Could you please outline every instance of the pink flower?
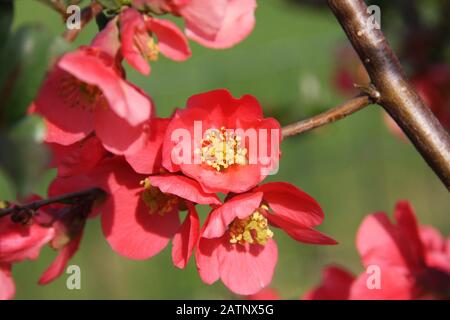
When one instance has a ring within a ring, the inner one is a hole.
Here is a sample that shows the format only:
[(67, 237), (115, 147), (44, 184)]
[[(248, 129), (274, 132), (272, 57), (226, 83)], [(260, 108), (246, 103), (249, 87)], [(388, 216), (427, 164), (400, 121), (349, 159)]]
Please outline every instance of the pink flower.
[(184, 19), (186, 23), (186, 35), (191, 39), (207, 47), (214, 48), (228, 48), (233, 46), (240, 42), (248, 36), (255, 26), (255, 20), (256, 0), (219, 0), (215, 1), (201, 0), (186, 1), (177, 7), (177, 11)]
[(44, 116), (49, 124), (48, 130), (56, 130), (47, 134), (48, 141), (64, 145), (70, 145), (88, 136), (94, 131), (107, 150), (120, 155), (140, 148), (145, 138), (145, 130), (153, 113), (153, 106), (151, 100), (138, 89), (123, 79), (121, 71), (113, 58), (96, 47), (83, 47), (75, 51), (64, 55), (47, 77), (35, 101), (36, 111)]
[(375, 274), (364, 272), (355, 278), (342, 268), (330, 267), (325, 270), (322, 284), (306, 294), (305, 299), (385, 299), (389, 300), (424, 299), (448, 298), (450, 286), (450, 239), (445, 239), (432, 227), (423, 227), (418, 226), (414, 213), (408, 202), (402, 201), (397, 203), (394, 215), (397, 224), (391, 223), (385, 213), (375, 213), (365, 218), (358, 230), (356, 244), (365, 268), (374, 266), (379, 268), (380, 286), (369, 289), (368, 283)]
[(219, 49), (232, 47), (247, 37), (253, 29), (255, 25), (255, 18), (254, 14), (257, 6), (256, 0), (216, 0), (212, 1), (206, 0), (133, 0), (132, 3), (134, 7), (141, 9), (148, 8), (152, 11), (158, 14), (169, 12), (182, 17), (185, 21), (185, 33), (191, 39), (207, 47)]
[(172, 172), (180, 171), (184, 174), (198, 181), (204, 190), (209, 193), (216, 192), (244, 192), (255, 186), (277, 167), (280, 154), (278, 147), (281, 139), (281, 129), (279, 124), (274, 118), (264, 118), (261, 106), (253, 96), (246, 95), (239, 99), (233, 98), (227, 90), (215, 90), (209, 92), (192, 96), (187, 103), (187, 107), (176, 112), (167, 128), (164, 139), (162, 155), (164, 168)]
[(271, 281), (277, 261), (278, 251), (270, 226), (280, 228), (297, 241), (318, 244), (336, 244), (334, 240), (313, 229), (322, 222), (324, 215), (319, 205), (313, 198), (294, 186), (287, 183), (276, 182), (265, 184), (256, 188), (249, 192), (231, 197), (222, 205), (211, 212), (202, 230), (200, 239), (196, 253), (197, 268), (203, 281), (210, 284), (220, 279), (232, 292), (243, 295), (250, 295), (256, 293), (268, 285)]
[[(187, 41), (185, 37), (175, 24), (167, 20), (159, 19), (144, 15), (132, 8), (128, 8), (121, 12), (118, 19), (111, 20), (108, 25), (97, 37), (108, 37), (109, 41), (118, 42), (120, 37), (120, 42), (112, 47), (120, 47), (120, 51), (125, 60), (133, 67), (140, 72), (146, 75), (150, 74), (150, 67), (147, 61), (156, 61), (160, 52), (167, 57), (176, 61), (183, 61), (187, 59), (192, 55)], [(107, 48), (111, 48), (111, 43), (107, 42), (103, 42)], [(118, 22), (121, 25), (118, 32), (117, 27)], [(103, 33), (110, 33), (109, 37)]]

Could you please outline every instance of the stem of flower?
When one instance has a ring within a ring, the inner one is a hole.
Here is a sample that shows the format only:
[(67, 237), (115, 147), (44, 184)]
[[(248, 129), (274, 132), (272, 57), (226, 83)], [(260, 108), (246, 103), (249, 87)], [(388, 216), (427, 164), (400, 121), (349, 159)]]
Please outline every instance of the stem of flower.
[(388, 43), (379, 27), (374, 29), (366, 4), (361, 0), (328, 0), (328, 4), (341, 25), (366, 68), (372, 82), (380, 94), (378, 104), (384, 108), (402, 129), (428, 164), (440, 178), (446, 187), (450, 190), (450, 136), (416, 92), (405, 76), (398, 60)]
[(351, 114), (360, 110), (373, 103), (373, 99), (366, 94), (361, 94), (349, 100), (338, 106), (327, 111), (307, 119), (301, 120), (283, 127), (282, 130), (282, 134), (283, 138), (303, 133), (305, 132), (339, 120), (344, 118)]
[(81, 12), (81, 27), (80, 29), (76, 29), (66, 30), (63, 35), (64, 39), (69, 42), (73, 42), (77, 37), (80, 32), (84, 27), (86, 25), (95, 17), (102, 12), (103, 8), (102, 5), (95, 1), (93, 1), (89, 6), (84, 8)]
[(80, 191), (61, 195), (31, 202), (27, 204), (21, 205), (15, 205), (4, 209), (0, 209), (0, 217), (19, 212), (24, 211), (33, 211), (37, 210), (42, 207), (52, 204), (57, 203), (65, 203), (70, 200), (78, 200), (91, 197), (91, 198), (95, 199), (103, 195), (104, 195), (104, 191), (98, 188), (91, 188), (84, 190)]

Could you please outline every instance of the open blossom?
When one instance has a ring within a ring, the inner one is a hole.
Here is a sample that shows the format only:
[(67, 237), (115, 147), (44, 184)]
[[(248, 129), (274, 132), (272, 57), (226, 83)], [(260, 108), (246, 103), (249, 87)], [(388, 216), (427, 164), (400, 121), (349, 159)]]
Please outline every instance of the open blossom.
[(214, 48), (228, 48), (233, 46), (240, 42), (248, 36), (255, 26), (255, 12), (257, 5), (255, 0), (216, 0), (212, 1), (208, 0), (133, 0), (132, 3), (136, 8), (148, 8), (157, 13), (161, 13), (170, 12), (175, 15), (181, 16), (185, 21), (185, 33), (191, 39), (207, 47)]
[(38, 258), (41, 248), (49, 242), (55, 236), (55, 231), (53, 227), (42, 226), (33, 218), (25, 225), (20, 223), (16, 223), (12, 221), (10, 216), (0, 217), (0, 300), (13, 298), (15, 294), (15, 286), (11, 271), (12, 265), (27, 259), (33, 260)]
[(102, 48), (120, 48), (120, 52), (122, 56), (133, 68), (146, 75), (150, 74), (150, 66), (148, 61), (156, 61), (160, 53), (173, 60), (178, 61), (183, 61), (190, 57), (191, 53), (187, 40), (184, 35), (175, 24), (167, 20), (159, 19), (142, 14), (132, 8), (127, 8), (120, 13), (118, 18), (111, 20), (108, 25), (96, 38), (106, 37), (108, 41), (103, 42)]
[(253, 96), (246, 95), (239, 99), (233, 98), (227, 90), (215, 90), (209, 92), (192, 96), (187, 102), (186, 108), (177, 111), (168, 125), (164, 139), (162, 155), (163, 166), (169, 171), (174, 172), (180, 171), (184, 174), (198, 181), (206, 192), (245, 192), (258, 184), (278, 166), (279, 156), (279, 145), (281, 138), (280, 124), (274, 118), (264, 118), (261, 106)]
[[(219, 205), (220, 201), (216, 195), (205, 193), (196, 181), (181, 175), (173, 174), (146, 175), (135, 173), (123, 158), (116, 157), (104, 160), (97, 167), (83, 175), (58, 178), (56, 188), (63, 190), (69, 184), (79, 189), (81, 185), (102, 188), (108, 193), (107, 201), (100, 207), (103, 232), (109, 244), (117, 253), (132, 259), (147, 259), (157, 254), (166, 247), (170, 240), (173, 239), (172, 256), (174, 265), (183, 269), (191, 255), (197, 241), (200, 227), (195, 204)], [(180, 223), (179, 212), (185, 210), (189, 211), (183, 223)]]
[(332, 267), (327, 269), (321, 285), (307, 294), (305, 298), (312, 299), (430, 299), (448, 298), (450, 293), (450, 239), (444, 239), (436, 229), (426, 226), (418, 226), (414, 213), (408, 202), (402, 201), (397, 204), (394, 216), (397, 223), (393, 224), (384, 213), (376, 213), (369, 216), (365, 219), (358, 230), (356, 244), (363, 263), (364, 267), (375, 266), (380, 267), (380, 287), (369, 289), (368, 282), (373, 274), (365, 272), (354, 278), (351, 274), (340, 268)]
[(48, 125), (48, 131), (56, 130), (56, 133), (47, 133), (47, 142), (69, 145), (86, 137), (95, 132), (106, 149), (114, 153), (121, 154), (140, 148), (144, 139), (148, 121), (153, 113), (153, 106), (151, 100), (140, 90), (124, 80), (122, 72), (113, 58), (96, 47), (82, 47), (75, 51), (63, 55), (45, 80), (35, 101), (35, 110), (44, 116)]
[(297, 241), (318, 244), (335, 244), (336, 242), (313, 228), (322, 222), (324, 215), (318, 203), (311, 197), (294, 186), (287, 183), (276, 182), (265, 184), (256, 188), (249, 192), (233, 196), (222, 205), (211, 212), (202, 230), (196, 254), (196, 262), (200, 276), (204, 282), (210, 284), (220, 279), (232, 292), (243, 295), (250, 295), (258, 292), (270, 283), (277, 263), (278, 251), (274, 238), (272, 227), (280, 228)]

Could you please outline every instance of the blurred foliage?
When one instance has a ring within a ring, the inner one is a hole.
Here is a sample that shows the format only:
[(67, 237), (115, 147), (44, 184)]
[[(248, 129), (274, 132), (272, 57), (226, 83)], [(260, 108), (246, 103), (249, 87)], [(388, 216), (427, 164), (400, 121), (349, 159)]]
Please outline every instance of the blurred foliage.
[[(279, 260), (272, 285), (283, 297), (295, 299), (320, 280), (320, 271), (327, 263), (339, 263), (358, 273), (362, 270), (354, 240), (357, 228), (365, 215), (375, 211), (387, 211), (391, 217), (395, 201), (408, 198), (416, 209), (419, 221), (436, 226), (443, 234), (450, 234), (450, 223), (448, 217), (450, 205), (448, 193), (412, 146), (392, 135), (385, 126), (382, 109), (372, 106), (346, 119), (309, 133), (286, 140), (282, 145), (282, 158), (279, 173), (268, 180), (287, 181), (297, 185), (317, 199), (325, 211), (326, 219), (320, 229), (339, 241), (339, 245), (327, 247), (299, 244), (275, 229), (275, 238), (279, 246)], [(283, 125), (336, 105), (343, 100), (332, 87), (332, 77), (335, 47), (346, 43), (346, 38), (333, 16), (326, 10), (296, 4), (292, 1), (258, 0), (257, 25), (250, 37), (233, 49), (216, 51), (204, 48), (191, 42), (193, 57), (184, 63), (177, 63), (164, 58), (152, 63), (152, 75), (146, 78), (127, 67), (128, 78), (149, 93), (155, 101), (160, 116), (168, 116), (177, 107), (183, 107), (187, 98), (193, 94), (223, 87), (228, 88), (235, 96), (250, 93), (258, 98), (267, 114), (277, 117)], [(130, 261), (115, 254), (104, 240), (98, 219), (89, 222), (80, 250), (71, 263), (79, 265), (82, 271), (82, 290), (66, 290), (65, 275), (51, 284), (41, 288), (35, 283), (56, 254), (49, 249), (44, 250), (39, 260), (18, 264), (13, 270), (17, 285), (17, 298), (118, 299), (159, 299), (234, 298), (221, 283), (207, 286), (199, 278), (192, 260), (185, 271), (172, 267), (169, 247), (161, 254), (147, 261)], [(30, 23), (42, 22), (53, 37), (59, 35), (64, 27), (57, 13), (35, 1), (17, 0), (14, 24), (15, 32)], [(98, 27), (92, 22), (79, 36), (76, 45), (89, 43)], [(14, 190), (4, 186), (14, 177), (2, 175), (0, 170), (0, 196), (13, 196)], [(22, 158), (33, 166), (35, 155), (28, 154)], [(8, 158), (9, 148), (1, 147), (2, 158)], [(46, 184), (41, 182), (38, 190), (45, 190)], [(54, 173), (50, 172), (45, 178), (47, 182)], [(399, 12), (391, 18), (400, 19)], [(32, 135), (21, 140), (33, 140)], [(203, 218), (208, 211), (201, 209)], [(381, 14), (384, 20), (384, 3)]]

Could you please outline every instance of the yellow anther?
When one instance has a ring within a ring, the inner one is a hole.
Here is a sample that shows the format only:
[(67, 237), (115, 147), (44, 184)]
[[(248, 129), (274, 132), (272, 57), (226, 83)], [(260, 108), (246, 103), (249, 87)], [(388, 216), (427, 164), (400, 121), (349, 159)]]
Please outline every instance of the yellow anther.
[(259, 211), (259, 209), (254, 212), (248, 217), (244, 219), (240, 219), (236, 218), (232, 223), (229, 228), (229, 233), (230, 237), (229, 242), (233, 244), (237, 244), (238, 243), (242, 245), (246, 243), (250, 243), (251, 244), (256, 243), (261, 245), (265, 245), (269, 239), (273, 238), (273, 232), (269, 228), (267, 220)]
[(214, 129), (209, 129), (205, 131), (204, 137), (201, 141), (201, 148), (196, 149), (195, 152), (200, 155), (202, 162), (210, 166), (218, 171), (225, 169), (234, 164), (243, 165), (247, 164), (247, 149), (242, 146), (241, 137), (237, 136), (231, 131), (222, 126), (220, 130)]
[(146, 178), (139, 183), (146, 189), (142, 192), (141, 197), (142, 199), (147, 206), (150, 214), (157, 213), (161, 215), (170, 212), (176, 208), (179, 204), (179, 198), (175, 195), (164, 193), (158, 188), (151, 185), (150, 179)]

